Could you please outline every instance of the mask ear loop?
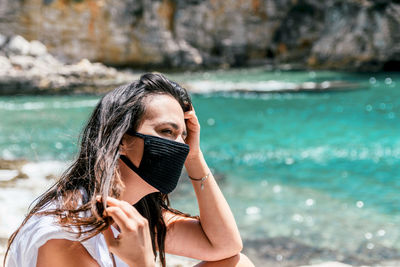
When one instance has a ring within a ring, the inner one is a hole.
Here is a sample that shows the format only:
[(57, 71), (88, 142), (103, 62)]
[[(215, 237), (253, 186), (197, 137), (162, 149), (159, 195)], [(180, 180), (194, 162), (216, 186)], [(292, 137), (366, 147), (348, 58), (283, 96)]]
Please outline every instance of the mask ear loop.
[(126, 165), (137, 173), (138, 173), (139, 170), (138, 167), (135, 166), (129, 159), (129, 158), (124, 155), (120, 155), (120, 158)]
[(134, 136), (139, 137), (143, 139), (145, 139), (145, 135), (142, 134), (137, 132), (132, 129), (128, 129), (126, 133), (127, 134), (131, 136)]
[[(135, 171), (137, 174), (139, 169), (139, 168), (135, 166), (129, 158), (124, 155), (120, 155), (120, 159), (129, 167)], [(143, 139), (145, 139), (145, 136), (142, 134), (136, 132), (132, 129), (128, 129), (126, 133), (127, 134), (131, 136), (135, 136), (139, 137)]]

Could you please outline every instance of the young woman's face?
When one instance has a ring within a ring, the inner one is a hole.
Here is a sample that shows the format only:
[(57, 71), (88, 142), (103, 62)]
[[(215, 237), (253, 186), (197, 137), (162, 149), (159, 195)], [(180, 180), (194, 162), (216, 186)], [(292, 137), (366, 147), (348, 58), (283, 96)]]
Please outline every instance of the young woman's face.
[(166, 95), (153, 95), (148, 97), (144, 100), (146, 109), (141, 122), (138, 128), (137, 132), (144, 134), (157, 136), (184, 143), (187, 134), (183, 111), (179, 103), (172, 96)]
[[(137, 130), (138, 133), (160, 137), (183, 143), (187, 135), (184, 117), (184, 113), (180, 105), (172, 96), (166, 95), (151, 95), (144, 100), (145, 110), (142, 120)], [(141, 190), (141, 192), (146, 194), (159, 191), (134, 174), (121, 163), (120, 166), (123, 181), (125, 185), (125, 197), (131, 192)], [(142, 138), (134, 137), (125, 134), (122, 143), (124, 148), (119, 152), (129, 158), (135, 166), (139, 166), (142, 158), (144, 144)]]

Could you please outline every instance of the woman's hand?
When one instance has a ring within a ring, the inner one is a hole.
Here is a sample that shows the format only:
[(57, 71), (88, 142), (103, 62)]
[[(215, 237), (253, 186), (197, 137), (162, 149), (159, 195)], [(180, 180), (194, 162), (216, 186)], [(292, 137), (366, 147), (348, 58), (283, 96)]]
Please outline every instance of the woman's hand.
[(155, 262), (149, 228), (147, 219), (142, 216), (134, 207), (127, 202), (118, 200), (109, 196), (107, 199), (107, 207), (105, 210), (106, 215), (111, 216), (114, 221), (118, 226), (120, 230), (120, 233), (116, 238), (109, 226), (103, 233), (105, 239), (110, 251), (115, 254), (126, 263), (131, 266), (155, 266)]
[(185, 141), (185, 143), (189, 145), (190, 149), (189, 156), (188, 154), (187, 160), (189, 161), (193, 159), (195, 159), (201, 156), (200, 143), (200, 125), (194, 109), (192, 105), (192, 110), (190, 111), (185, 112), (184, 117), (186, 119), (187, 137)]

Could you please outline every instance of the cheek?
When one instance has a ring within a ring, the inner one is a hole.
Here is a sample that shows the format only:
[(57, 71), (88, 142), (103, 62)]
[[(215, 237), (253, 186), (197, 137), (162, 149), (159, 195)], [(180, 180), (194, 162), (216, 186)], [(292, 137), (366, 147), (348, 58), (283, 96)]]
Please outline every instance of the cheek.
[(144, 147), (144, 143), (143, 139), (139, 138), (135, 138), (135, 141), (130, 145), (130, 149), (127, 151), (127, 155), (128, 157), (132, 162), (135, 166), (139, 167), (142, 158)]

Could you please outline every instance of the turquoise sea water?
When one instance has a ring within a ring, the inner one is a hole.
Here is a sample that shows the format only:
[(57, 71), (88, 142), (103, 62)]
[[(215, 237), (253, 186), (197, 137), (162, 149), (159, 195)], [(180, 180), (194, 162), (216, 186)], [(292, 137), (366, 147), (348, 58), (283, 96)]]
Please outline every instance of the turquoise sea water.
[[(237, 219), (243, 237), (249, 239), (286, 236), (318, 248), (325, 248), (356, 253), (365, 249), (372, 252), (377, 249), (400, 249), (400, 177), (399, 173), (400, 153), (400, 74), (393, 73), (363, 74), (328, 72), (272, 72), (261, 69), (172, 74), (168, 76), (179, 82), (187, 83), (206, 80), (212, 82), (246, 82), (251, 89), (252, 84), (267, 80), (298, 83), (308, 81), (342, 80), (360, 83), (363, 90), (345, 92), (264, 94), (260, 95), (230, 93), (202, 95), (193, 95), (193, 101), (202, 126), (202, 148), (210, 165), (218, 177), (222, 177), (219, 183)], [(26, 158), (33, 161), (51, 160), (68, 161), (72, 159), (76, 150), (78, 134), (99, 98), (94, 96), (0, 97), (0, 158)], [(176, 208), (193, 213), (197, 213), (194, 195), (188, 183), (182, 180), (179, 189), (170, 197)]]

